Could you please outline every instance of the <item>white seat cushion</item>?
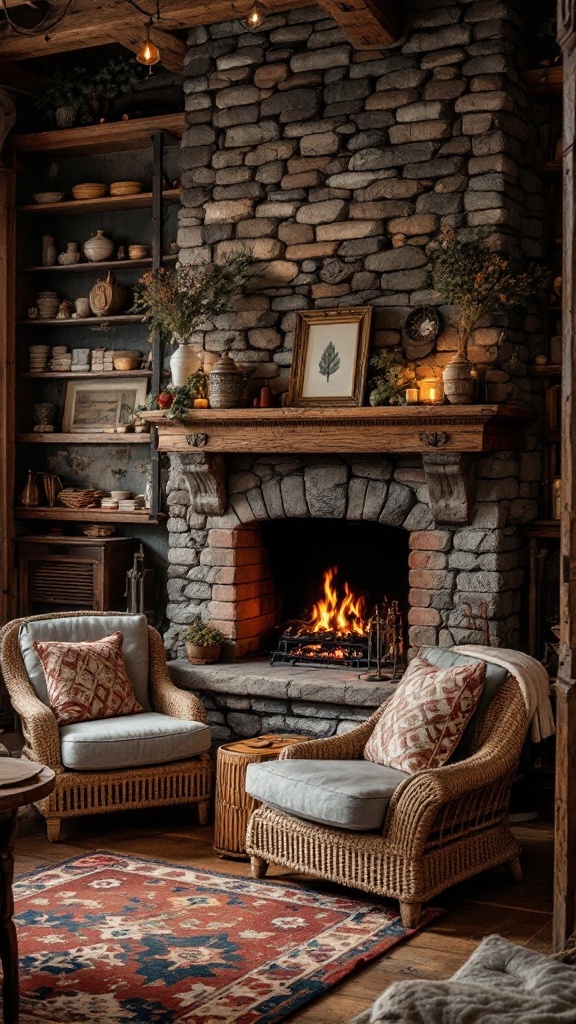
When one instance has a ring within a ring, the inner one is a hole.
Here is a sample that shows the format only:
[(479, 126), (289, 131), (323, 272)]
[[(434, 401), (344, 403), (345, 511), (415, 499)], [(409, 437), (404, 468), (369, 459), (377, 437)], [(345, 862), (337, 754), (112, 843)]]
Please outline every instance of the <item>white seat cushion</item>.
[(148, 765), (168, 763), (189, 758), (209, 750), (211, 742), (210, 728), (202, 723), (178, 719), (153, 712), (147, 712), (138, 715), (104, 719), (72, 724), (60, 729), (62, 762), (66, 768), (78, 771), (95, 771), (113, 769), (134, 768)]
[(369, 831), (383, 827), (388, 805), (395, 790), (409, 775), (405, 772), (363, 760), (289, 759), (252, 764), (247, 768), (246, 790), (252, 797), (274, 808), (314, 822), (359, 831)]
[(39, 699), (50, 707), (43, 667), (33, 646), (34, 641), (78, 642), (99, 640), (119, 630), (123, 637), (123, 651), (127, 674), (138, 701), (147, 712), (151, 709), (148, 693), (148, 682), (149, 666), (147, 621), (145, 615), (111, 614), (102, 616), (84, 615), (29, 621), (20, 628), (19, 643), (28, 677)]

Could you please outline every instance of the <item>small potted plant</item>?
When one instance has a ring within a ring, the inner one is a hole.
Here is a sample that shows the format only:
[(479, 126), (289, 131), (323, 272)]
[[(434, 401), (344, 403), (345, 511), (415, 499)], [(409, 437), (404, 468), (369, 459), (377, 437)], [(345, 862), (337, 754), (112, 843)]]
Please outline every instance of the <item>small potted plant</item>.
[(183, 633), (183, 639), (186, 645), (187, 659), (194, 664), (210, 664), (215, 662), (220, 658), (222, 644), (228, 639), (220, 630), (208, 623), (203, 622), (197, 616)]
[(41, 93), (36, 102), (37, 108), (52, 122), (59, 128), (65, 128), (72, 127), (78, 120), (87, 123), (91, 120), (88, 102), (88, 97), (91, 91), (88, 71), (84, 68), (76, 67), (68, 71), (58, 70), (43, 81)]
[(493, 251), (484, 237), (479, 235), (467, 239), (458, 237), (454, 232), (445, 232), (433, 249), (434, 287), (442, 302), (456, 307), (456, 314), (452, 320), (458, 339), (458, 350), (443, 371), (444, 391), (449, 402), (455, 404), (471, 403), (475, 389), (473, 367), (468, 358), (467, 349), (471, 334), (485, 318), (490, 318), (517, 308), (526, 308), (527, 303), (546, 282), (549, 275), (546, 269), (533, 263), (524, 270), (517, 267), (509, 256)]

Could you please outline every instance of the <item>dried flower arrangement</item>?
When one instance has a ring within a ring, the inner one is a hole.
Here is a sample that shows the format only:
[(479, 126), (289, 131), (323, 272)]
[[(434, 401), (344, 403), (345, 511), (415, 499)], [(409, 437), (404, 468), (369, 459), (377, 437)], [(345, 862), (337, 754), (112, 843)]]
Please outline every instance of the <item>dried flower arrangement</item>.
[(253, 271), (254, 257), (247, 251), (239, 247), (219, 264), (207, 264), (201, 267), (179, 264), (173, 269), (162, 268), (150, 271), (143, 275), (135, 290), (136, 299), (134, 309), (144, 314), (143, 319), (149, 323), (151, 328), (159, 331), (176, 343), (185, 339), (202, 324), (221, 314), (226, 308), (230, 298), (241, 290)]
[(471, 333), (482, 318), (507, 312), (515, 307), (524, 307), (537, 291), (546, 284), (549, 275), (547, 270), (533, 263), (525, 270), (515, 270), (512, 259), (507, 255), (492, 251), (484, 237), (478, 236), (467, 239), (458, 238), (453, 232), (445, 232), (433, 249), (433, 263), (435, 288), (442, 301), (459, 307), (459, 316), (452, 322), (458, 334), (458, 354), (464, 357)]

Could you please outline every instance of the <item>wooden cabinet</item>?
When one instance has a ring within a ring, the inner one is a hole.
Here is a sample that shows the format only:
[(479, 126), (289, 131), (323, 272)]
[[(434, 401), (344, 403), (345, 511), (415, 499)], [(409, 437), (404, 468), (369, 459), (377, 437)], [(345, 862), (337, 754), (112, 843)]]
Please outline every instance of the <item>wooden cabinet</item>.
[(17, 557), (19, 584), (18, 609), (19, 615), (40, 614), (45, 612), (67, 610), (120, 611), (126, 609), (126, 573), (132, 564), (134, 541), (126, 538), (97, 538), (35, 536), (17, 539)]
[[(87, 296), (95, 283), (111, 271), (120, 285), (131, 290), (146, 269), (173, 265), (180, 189), (169, 182), (179, 177), (177, 146), (185, 129), (184, 113), (12, 137), (16, 176), (16, 199), (8, 215), (17, 224), (11, 244), (12, 298), (15, 322), (6, 341), (6, 366), (13, 372), (12, 386), (17, 400), (10, 406), (11, 422), (7, 422), (7, 449), (14, 451), (13, 485), (14, 503), (8, 493), (1, 496), (0, 522), (5, 566), (10, 579), (9, 554), (13, 522), (18, 533), (30, 533), (38, 523), (45, 534), (47, 521), (70, 534), (63, 542), (85, 542), (73, 536), (84, 524), (110, 522), (134, 535), (141, 526), (145, 531), (160, 522), (159, 461), (149, 433), (114, 433), (96, 428), (87, 432), (63, 432), (61, 427), (67, 389), (81, 387), (81, 381), (125, 383), (127, 395), (136, 383), (145, 382), (147, 391), (158, 393), (164, 380), (162, 341), (130, 306), (117, 315), (42, 319), (29, 313), (41, 291), (53, 291), (68, 301)], [(64, 486), (125, 490), (148, 496), (147, 508), (128, 511), (50, 507), (42, 492), (38, 507), (25, 507), (21, 499), (28, 470), (59, 475)], [(141, 368), (125, 371), (40, 368), (31, 365), (30, 347), (38, 344), (70, 350), (102, 348), (142, 353)], [(114, 251), (124, 245), (125, 258), (94, 262), (81, 261), (71, 265), (42, 265), (42, 235), (54, 236), (58, 254), (74, 239), (82, 255), (83, 243), (99, 229), (114, 241)], [(125, 179), (143, 182), (141, 193), (77, 199), (70, 198), (73, 185), (91, 181), (108, 185)], [(34, 431), (34, 406), (44, 402), (56, 406), (55, 432)], [(45, 189), (46, 174), (53, 175), (54, 187), (66, 193), (63, 201), (38, 204), (32, 195)], [(22, 578), (17, 602), (21, 614), (37, 609), (29, 587), (29, 576)], [(145, 258), (128, 259), (129, 244), (145, 244)], [(133, 541), (114, 537), (109, 551), (133, 548)], [(18, 538), (20, 572), (27, 572), (21, 546), (37, 538)], [(15, 611), (14, 595), (6, 617)]]

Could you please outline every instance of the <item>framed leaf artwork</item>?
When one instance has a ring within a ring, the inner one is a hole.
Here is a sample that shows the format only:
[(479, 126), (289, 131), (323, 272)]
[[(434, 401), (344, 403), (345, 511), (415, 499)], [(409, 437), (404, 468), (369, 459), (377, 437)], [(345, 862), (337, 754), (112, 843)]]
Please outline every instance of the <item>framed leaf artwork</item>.
[(288, 406), (361, 406), (363, 399), (366, 378), (372, 307), (350, 307), (324, 310), (305, 310), (296, 312), (296, 329), (288, 399)]

